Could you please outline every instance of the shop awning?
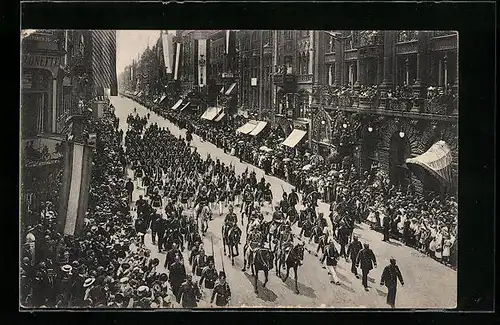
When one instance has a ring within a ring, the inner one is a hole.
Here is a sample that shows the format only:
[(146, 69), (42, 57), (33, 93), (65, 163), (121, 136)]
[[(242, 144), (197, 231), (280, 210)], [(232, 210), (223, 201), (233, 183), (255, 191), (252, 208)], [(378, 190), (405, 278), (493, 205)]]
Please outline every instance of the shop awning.
[(214, 120), (215, 122), (219, 122), (225, 115), (225, 112), (221, 112)]
[(225, 95), (231, 95), (231, 94), (235, 88), (236, 87), (236, 83), (232, 83), (228, 90), (225, 93)]
[(263, 121), (259, 121), (257, 125), (249, 134), (253, 136), (257, 136), (267, 125), (268, 123)]
[(237, 133), (248, 134), (255, 129), (259, 121), (251, 120), (245, 124), (237, 129), (236, 131)]
[(451, 169), (452, 157), (451, 151), (449, 147), (444, 140), (440, 140), (434, 144), (424, 153), (416, 157), (407, 159), (405, 163), (409, 166), (413, 165), (417, 165), (421, 167), (426, 170), (441, 181), (447, 183), (452, 183), (452, 173)]
[(287, 146), (293, 148), (297, 145), (306, 134), (307, 132), (302, 130), (294, 129), (293, 130), (290, 134), (284, 141), (282, 144)]
[(165, 100), (167, 96), (165, 95), (163, 95), (158, 102), (160, 104)]
[(221, 94), (224, 94), (224, 86), (223, 86), (220, 91)]
[(183, 106), (182, 107), (180, 111), (182, 112), (183, 111), (188, 107), (190, 107), (188, 106), (192, 103), (189, 102), (187, 103)]
[(178, 109), (182, 103), (184, 101), (181, 99), (179, 99), (174, 105), (171, 109), (174, 110)]
[(138, 96), (139, 92), (140, 91), (135, 91), (133, 94), (134, 96)]
[(214, 120), (223, 110), (223, 108), (221, 107), (209, 107), (201, 117), (203, 119), (210, 120)]

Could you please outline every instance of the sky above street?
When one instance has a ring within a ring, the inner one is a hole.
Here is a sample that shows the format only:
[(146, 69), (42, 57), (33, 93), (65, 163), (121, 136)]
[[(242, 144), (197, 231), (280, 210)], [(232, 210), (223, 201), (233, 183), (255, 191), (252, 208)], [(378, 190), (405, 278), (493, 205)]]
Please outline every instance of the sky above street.
[(133, 60), (138, 58), (138, 55), (141, 55), (147, 47), (149, 42), (149, 46), (152, 47), (156, 42), (160, 35), (160, 30), (117, 30), (117, 50), (116, 69), (118, 74), (124, 71), (125, 67), (131, 64)]

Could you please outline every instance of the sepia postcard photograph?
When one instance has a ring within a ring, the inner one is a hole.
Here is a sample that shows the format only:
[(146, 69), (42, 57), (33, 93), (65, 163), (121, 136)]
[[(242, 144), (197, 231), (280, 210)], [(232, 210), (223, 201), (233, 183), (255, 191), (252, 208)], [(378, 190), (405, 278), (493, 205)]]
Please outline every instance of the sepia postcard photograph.
[(343, 30), (269, 29), (197, 30), (25, 29), (21, 31), (20, 162), (19, 307), (24, 310), (55, 309), (190, 309), (277, 308), (452, 309), (457, 307), (458, 239), (458, 206), (459, 32), (452, 30)]

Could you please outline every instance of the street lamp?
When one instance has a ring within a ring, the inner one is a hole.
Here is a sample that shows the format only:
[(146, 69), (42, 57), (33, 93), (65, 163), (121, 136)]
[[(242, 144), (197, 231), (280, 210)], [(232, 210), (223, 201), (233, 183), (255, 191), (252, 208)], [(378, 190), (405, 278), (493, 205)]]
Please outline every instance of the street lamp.
[(399, 134), (400, 138), (404, 138), (405, 134), (405, 133), (401, 131), (400, 133), (399, 131)]
[(372, 132), (373, 130), (374, 129), (370, 126), (369, 128), (368, 126), (368, 132)]

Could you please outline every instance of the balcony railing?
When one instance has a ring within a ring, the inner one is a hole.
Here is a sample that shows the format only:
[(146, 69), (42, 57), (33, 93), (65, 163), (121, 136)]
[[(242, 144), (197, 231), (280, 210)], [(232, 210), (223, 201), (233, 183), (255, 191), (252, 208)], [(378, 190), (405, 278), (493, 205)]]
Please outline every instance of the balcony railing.
[[(330, 86), (323, 86), (313, 88), (313, 105), (318, 105), (325, 106), (325, 109), (342, 109), (379, 110), (397, 112), (403, 113), (408, 112), (435, 115), (449, 116), (457, 114), (458, 110), (458, 98), (451, 93), (440, 93), (437, 95), (430, 95), (426, 98), (420, 98), (412, 93), (407, 93), (381, 97), (378, 92), (367, 92), (359, 94), (349, 89), (341, 91)], [(414, 111), (416, 107), (417, 111)]]
[(313, 74), (302, 74), (297, 76), (297, 83), (309, 83), (313, 81)]
[(435, 37), (454, 36), (458, 33), (454, 31), (434, 31), (432, 36)]
[(416, 41), (418, 38), (418, 31), (399, 31), (397, 35), (397, 42), (407, 42)]

